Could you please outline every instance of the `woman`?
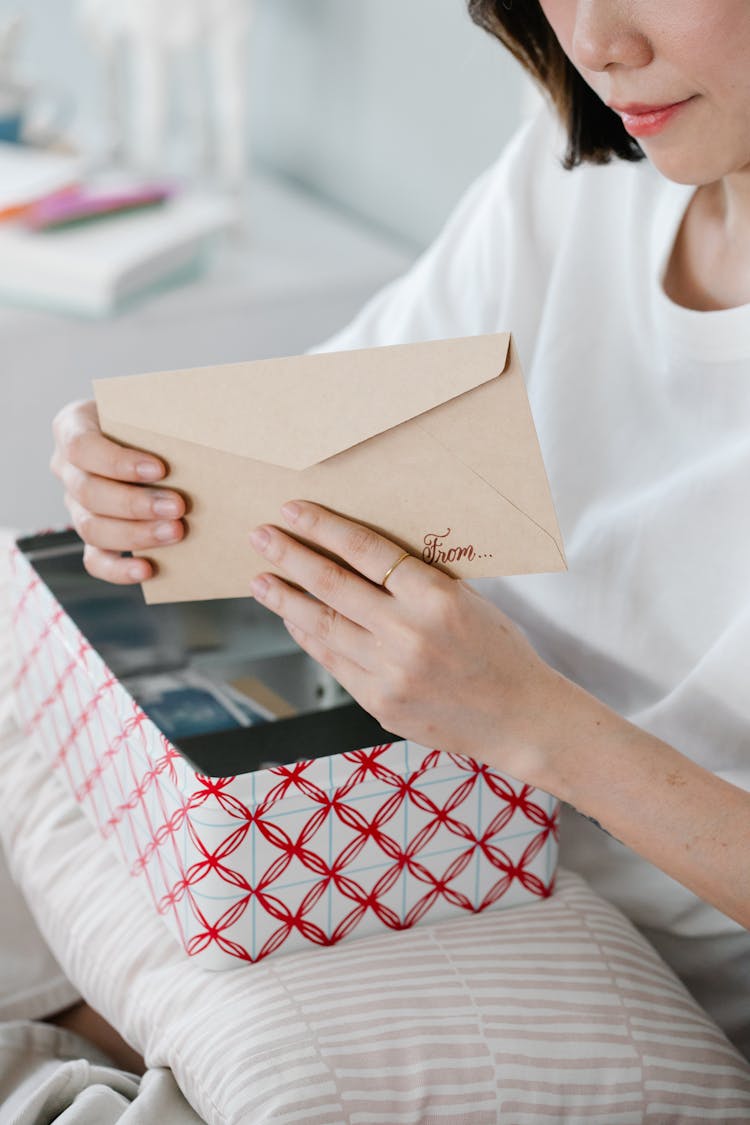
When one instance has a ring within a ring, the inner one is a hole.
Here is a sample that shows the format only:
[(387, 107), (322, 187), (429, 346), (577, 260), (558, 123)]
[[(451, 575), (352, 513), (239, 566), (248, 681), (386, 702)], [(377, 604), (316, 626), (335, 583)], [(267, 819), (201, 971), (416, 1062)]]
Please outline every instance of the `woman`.
[[(548, 91), (565, 131), (541, 113), (467, 194), (439, 239), (407, 275), (375, 298), (348, 329), (324, 346), (330, 350), (511, 329), (516, 336), (568, 554), (569, 573), (478, 583), (475, 588), (448, 578), (355, 524), (299, 499), (285, 505), (277, 525), (252, 530), (252, 545), (289, 580), (266, 575), (252, 583), (253, 596), (281, 616), (300, 645), (325, 665), (384, 726), (418, 742), (470, 755), (557, 795), (585, 816), (565, 816), (561, 857), (637, 921), (738, 1045), (750, 1056), (750, 710), (746, 683), (750, 640), (747, 507), (750, 427), (750, 13), (746, 0), (540, 0), (471, 0), (472, 17), (504, 41)], [(120, 558), (120, 551), (180, 540), (184, 502), (166, 489), (142, 489), (165, 474), (158, 460), (124, 450), (100, 436), (93, 404), (73, 404), (57, 418), (53, 468), (63, 481), (74, 524), (87, 542), (86, 568), (110, 582), (136, 582), (150, 577), (147, 561)], [(295, 532), (346, 562), (354, 573), (297, 543), (286, 531)]]

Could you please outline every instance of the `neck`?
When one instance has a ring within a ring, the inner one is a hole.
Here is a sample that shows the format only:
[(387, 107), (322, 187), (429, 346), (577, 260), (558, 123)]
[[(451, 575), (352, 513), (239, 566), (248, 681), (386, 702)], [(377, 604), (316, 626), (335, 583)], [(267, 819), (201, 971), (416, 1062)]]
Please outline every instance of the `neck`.
[(744, 169), (725, 177), (715, 185), (714, 205), (716, 209), (716, 217), (721, 220), (732, 246), (743, 245), (750, 247), (750, 169)]
[(689, 206), (676, 240), (665, 279), (665, 289), (672, 300), (689, 308), (704, 311), (730, 308), (750, 304), (750, 170), (743, 169), (716, 182), (698, 188)]

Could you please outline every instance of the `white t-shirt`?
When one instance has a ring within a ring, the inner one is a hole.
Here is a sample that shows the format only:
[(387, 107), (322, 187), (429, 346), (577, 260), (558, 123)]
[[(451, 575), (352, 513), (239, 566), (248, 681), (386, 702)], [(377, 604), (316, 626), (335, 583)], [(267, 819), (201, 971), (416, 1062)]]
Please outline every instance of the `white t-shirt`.
[[(467, 192), (437, 241), (406, 275), (377, 295), (349, 326), (319, 348), (336, 350), (509, 330), (516, 339), (570, 565), (567, 573), (479, 581), (476, 588), (499, 604), (523, 628), (545, 660), (633, 722), (736, 785), (750, 789), (750, 306), (702, 314), (674, 305), (664, 293), (660, 280), (693, 189), (664, 180), (646, 161), (562, 169), (563, 135), (546, 111), (523, 127), (501, 157)], [(724, 1026), (750, 1051), (750, 934), (581, 817), (569, 811), (564, 818), (561, 857), (644, 928)]]

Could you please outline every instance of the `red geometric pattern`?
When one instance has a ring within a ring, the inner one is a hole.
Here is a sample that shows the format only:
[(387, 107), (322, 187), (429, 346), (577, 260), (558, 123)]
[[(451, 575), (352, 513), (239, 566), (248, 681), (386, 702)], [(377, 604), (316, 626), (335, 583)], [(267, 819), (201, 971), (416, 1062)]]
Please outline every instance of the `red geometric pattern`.
[(19, 552), (14, 553), (15, 627), (18, 655), (17, 694), (24, 722), (36, 732), (48, 758), (103, 836), (113, 841), (129, 871), (147, 886), (155, 906), (190, 955), (209, 968), (222, 968), (313, 945), (330, 945), (347, 938), (522, 902), (552, 894), (557, 853), (557, 803), (549, 796), (472, 760), (403, 741), (315, 759), (235, 777), (211, 778), (196, 773), (135, 703)]

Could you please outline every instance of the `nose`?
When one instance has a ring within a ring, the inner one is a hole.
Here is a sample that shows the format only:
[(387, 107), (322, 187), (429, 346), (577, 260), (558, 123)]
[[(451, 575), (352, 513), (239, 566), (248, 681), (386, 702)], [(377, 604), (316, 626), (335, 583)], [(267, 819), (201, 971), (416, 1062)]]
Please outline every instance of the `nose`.
[(578, 0), (571, 44), (571, 57), (575, 66), (591, 71), (603, 71), (613, 66), (634, 67), (646, 66), (652, 59), (652, 51), (648, 37), (629, 11), (632, 7), (621, 0)]

